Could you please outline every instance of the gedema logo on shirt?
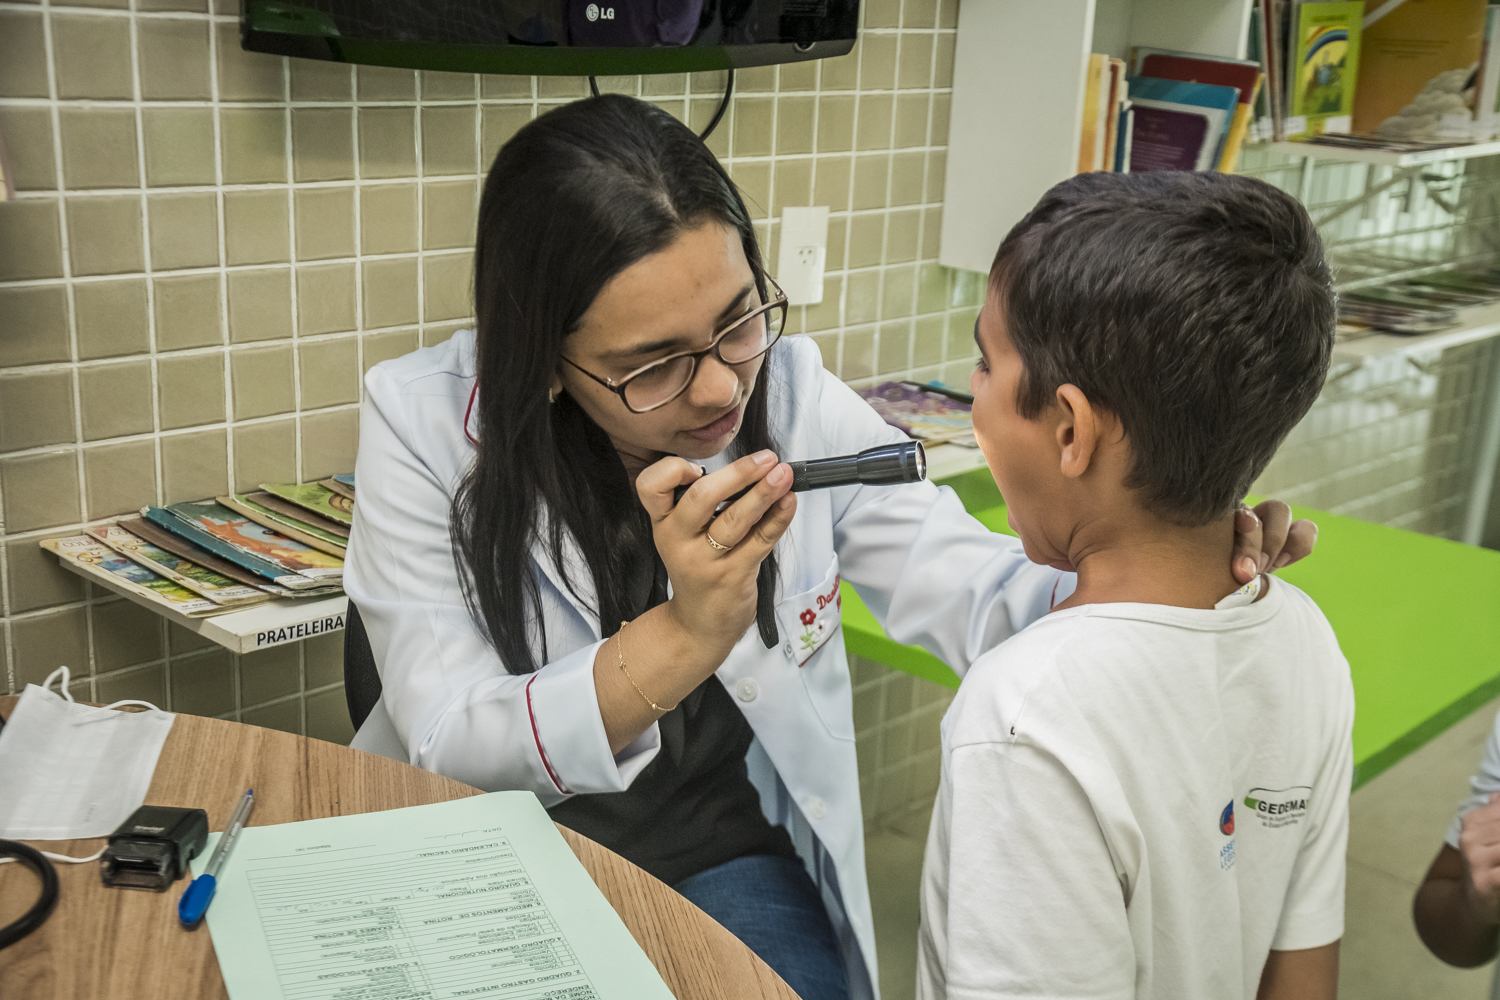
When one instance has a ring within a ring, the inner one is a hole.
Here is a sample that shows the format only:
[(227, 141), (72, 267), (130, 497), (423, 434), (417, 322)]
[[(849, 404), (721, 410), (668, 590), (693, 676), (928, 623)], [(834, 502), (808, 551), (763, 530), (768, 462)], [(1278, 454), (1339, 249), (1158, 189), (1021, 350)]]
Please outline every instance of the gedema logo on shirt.
[(1309, 786), (1294, 786), (1284, 789), (1251, 788), (1244, 801), (1245, 806), (1251, 810), (1263, 827), (1273, 829), (1296, 825), (1307, 813), (1311, 790)]

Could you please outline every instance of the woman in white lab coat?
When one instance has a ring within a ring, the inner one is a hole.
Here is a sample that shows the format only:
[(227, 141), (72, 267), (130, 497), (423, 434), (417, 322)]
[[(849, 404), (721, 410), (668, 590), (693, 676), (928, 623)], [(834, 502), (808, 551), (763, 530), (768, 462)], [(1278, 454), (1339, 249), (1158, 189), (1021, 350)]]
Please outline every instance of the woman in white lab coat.
[[(475, 262), (476, 329), (369, 371), (356, 474), (360, 496), (344, 582), (365, 623), (384, 686), (381, 700), (353, 742), (485, 789), (531, 789), (559, 821), (603, 843), (672, 884), (741, 937), (808, 1000), (877, 995), (874, 935), (866, 880), (849, 673), (840, 626), (839, 580), (849, 581), (894, 638), (923, 645), (961, 673), (982, 652), (1043, 614), (1072, 588), (1070, 575), (1028, 562), (1015, 540), (989, 532), (968, 515), (953, 492), (926, 483), (789, 493), (790, 471), (779, 459), (842, 455), (903, 438), (825, 368), (809, 338), (780, 339), (786, 302), (765, 274), (747, 211), (726, 172), (692, 133), (657, 107), (610, 95), (558, 108), (525, 127), (500, 151), (482, 194)], [(1266, 538), (1275, 558), (1286, 535), (1284, 505)], [(754, 489), (714, 518), (716, 505), (747, 485)], [(1311, 538), (1297, 531), (1287, 550), (1305, 551)], [(1241, 543), (1258, 552), (1260, 529)]]

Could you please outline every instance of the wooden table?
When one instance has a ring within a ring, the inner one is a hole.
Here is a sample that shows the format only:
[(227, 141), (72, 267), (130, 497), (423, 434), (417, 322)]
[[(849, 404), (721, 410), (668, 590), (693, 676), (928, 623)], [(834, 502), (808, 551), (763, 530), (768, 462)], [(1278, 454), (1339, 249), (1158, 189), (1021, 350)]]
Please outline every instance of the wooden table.
[[(266, 825), (439, 802), (481, 794), (480, 790), (406, 764), (326, 742), (247, 725), (178, 714), (166, 742), (145, 801), (149, 804), (205, 808), (212, 830), (222, 830), (243, 788), (256, 788), (256, 805), (250, 825)], [(209, 1000), (228, 997), (207, 930), (183, 930), (175, 910), (186, 878), (163, 894), (103, 887), (97, 863), (57, 866), (61, 887), (59, 903), (44, 927), (0, 953), (0, 996), (10, 1000)], [(665, 884), (591, 840), (559, 826), (565, 838), (678, 1000), (797, 1000), (796, 994), (738, 939)], [(21, 864), (0, 865), (0, 925), (15, 919), (35, 900), (39, 879)], [(87, 856), (104, 845), (100, 840), (30, 843), (58, 853)], [(17, 699), (0, 697), (0, 715), (8, 715)]]

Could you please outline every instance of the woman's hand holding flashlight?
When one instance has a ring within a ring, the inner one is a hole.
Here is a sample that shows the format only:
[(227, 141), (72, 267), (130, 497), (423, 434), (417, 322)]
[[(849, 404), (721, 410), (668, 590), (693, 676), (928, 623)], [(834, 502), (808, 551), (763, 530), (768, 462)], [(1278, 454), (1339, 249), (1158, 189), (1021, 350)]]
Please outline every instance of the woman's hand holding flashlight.
[[(596, 691), (611, 751), (618, 753), (661, 716), (654, 705), (670, 709), (711, 675), (756, 620), (758, 568), (793, 520), (797, 503), (791, 491), (793, 471), (767, 450), (740, 459), (725, 468), (705, 476), (699, 466), (677, 457), (663, 459), (643, 470), (636, 480), (637, 492), (652, 521), (654, 539), (672, 585), (672, 599), (638, 617), (615, 638), (601, 646), (594, 663)], [(714, 516), (718, 506), (748, 486), (749, 490)], [(679, 503), (673, 500), (675, 488), (689, 486)]]
[[(668, 604), (674, 618), (685, 630), (701, 639), (712, 636), (713, 644), (725, 657), (755, 620), (758, 568), (790, 524), (796, 510), (791, 468), (767, 450), (745, 457), (706, 477), (698, 466), (681, 459), (667, 458), (644, 470), (637, 480), (637, 492), (651, 517), (657, 547), (672, 582), (674, 596)], [(715, 515), (720, 504), (748, 486), (750, 490)], [(672, 502), (675, 488), (689, 485), (680, 502)]]

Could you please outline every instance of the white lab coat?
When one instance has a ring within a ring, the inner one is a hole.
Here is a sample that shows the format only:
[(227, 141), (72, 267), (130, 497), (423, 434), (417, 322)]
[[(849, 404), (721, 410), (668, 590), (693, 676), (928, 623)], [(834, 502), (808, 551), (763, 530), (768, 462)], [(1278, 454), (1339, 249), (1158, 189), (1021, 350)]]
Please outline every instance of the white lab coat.
[[(387, 754), (484, 789), (531, 789), (548, 807), (574, 794), (623, 791), (654, 757), (661, 741), (655, 725), (619, 754), (611, 754), (597, 706), (592, 669), (601, 634), (595, 613), (570, 595), (542, 547), (531, 553), (544, 607), (549, 662), (531, 674), (509, 674), (466, 609), (449, 534), (450, 501), (474, 455), (462, 425), (475, 376), (473, 332), (463, 330), (447, 342), (376, 366), (367, 374), (356, 474), (360, 494), (343, 583), (365, 622), (383, 685), (382, 699), (355, 737), (353, 747)], [(953, 491), (924, 482), (896, 487), (855, 486), (803, 493), (792, 525), (779, 544), (778, 647), (767, 650), (753, 625), (716, 672), (757, 735), (747, 760), (767, 818), (786, 827), (820, 889), (843, 948), (854, 1000), (879, 996), (874, 933), (865, 869), (850, 676), (840, 624), (839, 580), (849, 581), (892, 637), (926, 647), (961, 674), (977, 656), (1046, 612), (1060, 573), (1028, 562), (1016, 539), (992, 533), (968, 515)], [(903, 437), (824, 367), (813, 340), (793, 336), (776, 345), (766, 365), (773, 433), (784, 459), (808, 459), (851, 453)], [(568, 553), (570, 577), (587, 599), (590, 576), (577, 550)], [(727, 463), (723, 456), (703, 462), (711, 471)]]

